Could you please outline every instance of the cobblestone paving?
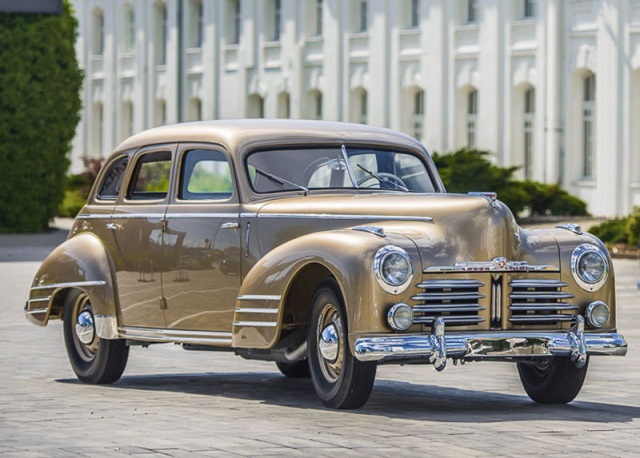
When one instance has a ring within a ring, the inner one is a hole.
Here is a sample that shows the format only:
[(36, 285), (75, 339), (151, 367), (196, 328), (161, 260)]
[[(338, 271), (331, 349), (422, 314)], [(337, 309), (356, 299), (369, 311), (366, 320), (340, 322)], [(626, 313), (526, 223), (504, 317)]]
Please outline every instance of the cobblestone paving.
[(270, 362), (249, 362), (226, 353), (188, 352), (175, 345), (158, 345), (148, 349), (133, 348), (124, 378), (112, 386), (88, 386), (77, 382), (67, 361), (59, 321), (42, 329), (27, 323), (21, 311), (33, 276), (45, 252), (64, 234), (42, 236), (0, 237), (0, 327), (0, 455), (5, 456), (170, 456), (368, 456), (477, 456), (500, 455), (523, 456), (563, 455), (576, 456), (637, 456), (640, 445), (640, 293), (636, 286), (640, 273), (638, 261), (616, 261), (620, 329), (631, 346), (627, 357), (593, 359), (585, 387), (575, 403), (565, 406), (539, 406), (528, 400), (519, 383), (515, 366), (505, 363), (476, 363), (447, 368), (442, 374), (427, 366), (381, 366), (371, 401), (361, 410), (348, 412), (325, 409), (317, 399), (309, 380), (290, 380), (281, 376)]

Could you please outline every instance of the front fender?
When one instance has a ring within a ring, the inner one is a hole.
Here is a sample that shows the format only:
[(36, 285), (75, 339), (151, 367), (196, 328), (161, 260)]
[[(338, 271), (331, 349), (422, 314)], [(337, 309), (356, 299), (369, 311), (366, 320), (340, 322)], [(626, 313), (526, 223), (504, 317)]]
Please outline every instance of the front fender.
[[(380, 328), (380, 316), (384, 316), (391, 296), (378, 285), (373, 272), (373, 258), (379, 248), (391, 244), (400, 246), (409, 252), (416, 271), (420, 272), (420, 259), (415, 244), (403, 236), (390, 234), (383, 238), (372, 234), (347, 229), (314, 233), (297, 238), (279, 246), (267, 254), (248, 272), (239, 293), (233, 327), (233, 346), (240, 348), (271, 348), (278, 342), (282, 328), (283, 314), (287, 294), (296, 275), (308, 264), (318, 264), (325, 267), (336, 279), (341, 289), (346, 307), (350, 333), (374, 332)], [(401, 300), (399, 295), (392, 298), (397, 301)], [(410, 287), (405, 294), (410, 294)]]
[(82, 233), (69, 239), (55, 249), (45, 260), (40, 267), (33, 281), (25, 311), (29, 320), (33, 323), (46, 326), (54, 308), (62, 307), (65, 295), (71, 289), (78, 289), (89, 295), (96, 320), (96, 331), (101, 338), (117, 338), (117, 297), (113, 280), (113, 270), (106, 251), (98, 237), (89, 233)]

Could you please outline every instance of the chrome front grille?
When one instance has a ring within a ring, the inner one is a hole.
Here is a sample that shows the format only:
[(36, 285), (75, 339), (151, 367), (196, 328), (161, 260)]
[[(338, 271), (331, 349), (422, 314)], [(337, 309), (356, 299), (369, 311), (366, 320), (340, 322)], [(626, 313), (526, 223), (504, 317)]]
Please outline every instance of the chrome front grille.
[(414, 316), (414, 323), (432, 324), (438, 318), (443, 318), (447, 326), (464, 326), (477, 324), (486, 320), (478, 315), (479, 311), (486, 309), (478, 302), (486, 296), (478, 291), (485, 285), (481, 281), (469, 279), (447, 279), (445, 280), (430, 280), (424, 281), (416, 286), (425, 291), (414, 295), (411, 299), (421, 303), (413, 306)]
[(566, 301), (573, 298), (572, 294), (562, 291), (568, 284), (558, 280), (548, 279), (518, 279), (510, 281), (511, 292), (509, 296), (511, 302), (509, 308), (511, 315), (508, 320), (514, 324), (549, 324), (574, 320), (574, 316), (571, 312), (580, 308)]

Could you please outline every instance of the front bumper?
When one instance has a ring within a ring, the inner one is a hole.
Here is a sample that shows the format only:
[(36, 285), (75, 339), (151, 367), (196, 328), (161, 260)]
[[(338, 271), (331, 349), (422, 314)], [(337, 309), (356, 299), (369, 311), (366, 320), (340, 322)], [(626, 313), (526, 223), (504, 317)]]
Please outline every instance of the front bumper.
[(358, 338), (355, 342), (355, 357), (361, 361), (376, 361), (380, 362), (409, 360), (427, 358), (440, 370), (444, 368), (447, 358), (460, 359), (488, 359), (505, 360), (555, 356), (569, 356), (579, 367), (585, 364), (587, 355), (592, 356), (600, 355), (623, 356), (627, 353), (627, 344), (622, 334), (612, 333), (584, 333), (584, 321), (580, 319), (569, 333), (541, 332), (508, 332), (453, 334), (445, 334), (443, 321), (437, 320), (433, 327), (433, 333), (429, 335), (399, 335)]

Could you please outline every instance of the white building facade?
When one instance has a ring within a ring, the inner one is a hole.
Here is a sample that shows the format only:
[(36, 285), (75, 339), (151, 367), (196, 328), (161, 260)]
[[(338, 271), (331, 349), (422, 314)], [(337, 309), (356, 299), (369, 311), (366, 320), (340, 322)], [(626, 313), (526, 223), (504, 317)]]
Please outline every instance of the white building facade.
[(623, 215), (640, 203), (640, 0), (72, 0), (81, 26), (76, 53), (85, 72), (82, 119), (73, 146), (73, 172), (82, 170), (82, 156), (105, 157), (130, 134), (155, 126), (185, 121), (255, 117), (348, 121), (388, 127), (416, 136), (432, 151), (446, 152), (467, 146), (493, 151), (497, 164), (522, 166), (520, 176), (550, 183), (558, 183), (587, 202), (593, 215)]

